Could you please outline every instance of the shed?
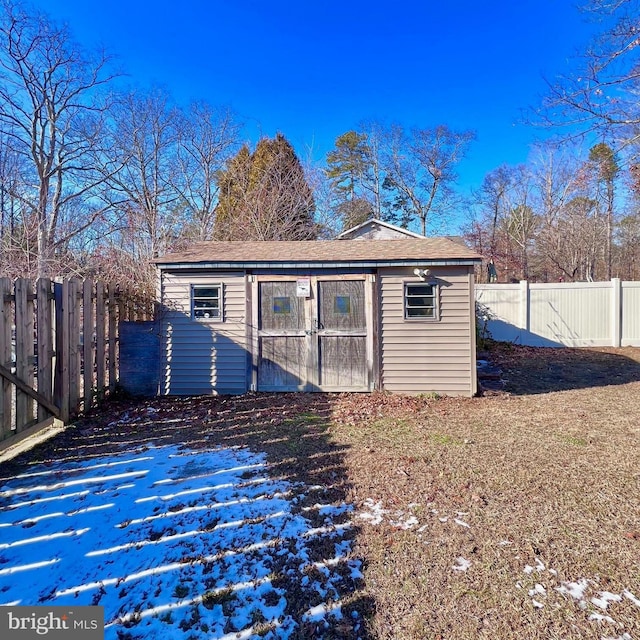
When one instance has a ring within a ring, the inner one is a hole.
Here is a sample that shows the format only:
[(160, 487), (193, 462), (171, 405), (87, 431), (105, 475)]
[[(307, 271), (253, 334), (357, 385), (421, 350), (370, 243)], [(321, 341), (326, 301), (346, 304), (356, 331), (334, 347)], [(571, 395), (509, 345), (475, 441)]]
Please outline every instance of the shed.
[(383, 240), (200, 242), (184, 251), (158, 258), (162, 353), (160, 393), (172, 395), (211, 394), (239, 394), (248, 391), (370, 391), (376, 389), (409, 394), (433, 393), (470, 396), (476, 392), (474, 267), (482, 258), (467, 247), (445, 238), (408, 237)]

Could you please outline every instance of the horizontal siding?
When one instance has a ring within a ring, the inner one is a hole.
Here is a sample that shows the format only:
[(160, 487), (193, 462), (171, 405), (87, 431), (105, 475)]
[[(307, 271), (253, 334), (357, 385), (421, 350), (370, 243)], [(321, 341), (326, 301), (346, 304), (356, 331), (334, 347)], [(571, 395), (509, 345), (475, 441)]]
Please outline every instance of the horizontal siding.
[(399, 370), (406, 367), (407, 357), (429, 358), (429, 369), (432, 371), (447, 371), (451, 370), (452, 366), (461, 366), (465, 368), (470, 367), (470, 358), (463, 356), (445, 355), (435, 356), (425, 351), (410, 354), (406, 352), (400, 353), (388, 353), (385, 358), (385, 370), (389, 371), (394, 369)]
[[(163, 358), (163, 393), (169, 395), (221, 394), (243, 394), (247, 389), (248, 356), (247, 351), (247, 312), (245, 279), (242, 271), (218, 274), (179, 274), (163, 273), (161, 297), (163, 303), (162, 320), (164, 353)], [(191, 319), (191, 287), (195, 285), (223, 284), (223, 320), (206, 322)]]
[(410, 269), (395, 269), (381, 270), (379, 275), (381, 296), (380, 310), (381, 364), (383, 388), (391, 392), (414, 394), (434, 392), (445, 395), (473, 395), (475, 356), (472, 352), (472, 333), (468, 270), (462, 267), (443, 269), (432, 268), (432, 275), (440, 281), (439, 321), (404, 320), (404, 282), (419, 282)]

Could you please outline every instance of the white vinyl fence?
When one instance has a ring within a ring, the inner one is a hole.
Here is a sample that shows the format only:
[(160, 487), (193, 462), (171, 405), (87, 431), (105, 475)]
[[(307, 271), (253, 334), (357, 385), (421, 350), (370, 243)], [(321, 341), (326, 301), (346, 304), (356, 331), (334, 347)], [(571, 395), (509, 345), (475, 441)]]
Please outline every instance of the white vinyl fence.
[(492, 339), (532, 346), (569, 346), (574, 347), (597, 346), (640, 346), (640, 281), (625, 281), (615, 278), (608, 282), (554, 283), (535, 284), (524, 281), (514, 284), (477, 284), (475, 288), (476, 301), (481, 319), (480, 331), (486, 330)]

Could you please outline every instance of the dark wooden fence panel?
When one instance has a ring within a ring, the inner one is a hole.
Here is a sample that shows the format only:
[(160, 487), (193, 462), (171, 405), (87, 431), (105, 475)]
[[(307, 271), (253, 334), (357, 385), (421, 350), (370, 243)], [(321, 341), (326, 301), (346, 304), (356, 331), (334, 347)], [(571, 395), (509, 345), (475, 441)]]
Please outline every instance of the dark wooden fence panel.
[[(13, 363), (12, 338), (13, 315), (11, 298), (12, 288), (12, 281), (8, 278), (0, 278), (0, 358), (2, 367), (11, 369)], [(0, 390), (0, 436), (5, 438), (5, 434), (10, 434), (13, 422), (13, 387), (10, 381), (2, 376)]]
[(40, 424), (50, 424), (52, 416), (66, 422), (73, 416), (87, 411), (116, 387), (119, 375), (119, 321), (134, 317), (141, 320), (150, 319), (149, 310), (153, 308), (148, 302), (142, 304), (119, 292), (114, 286), (88, 280), (71, 279), (54, 283), (47, 279), (39, 279), (34, 283), (27, 279), (19, 279), (14, 282), (7, 278), (0, 278), (0, 440), (4, 446), (27, 432), (31, 433)]

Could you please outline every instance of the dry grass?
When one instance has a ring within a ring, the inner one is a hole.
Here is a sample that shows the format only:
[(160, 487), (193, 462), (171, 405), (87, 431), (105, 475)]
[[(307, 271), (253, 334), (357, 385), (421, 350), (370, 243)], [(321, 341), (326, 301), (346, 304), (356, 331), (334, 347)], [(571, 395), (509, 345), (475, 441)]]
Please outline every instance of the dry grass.
[[(587, 601), (603, 591), (619, 594), (626, 588), (639, 597), (640, 578), (640, 382), (624, 385), (519, 397), (505, 396), (468, 400), (438, 400), (394, 418), (335, 427), (336, 440), (349, 446), (346, 462), (356, 500), (371, 497), (393, 512), (380, 527), (363, 527), (358, 539), (358, 552), (367, 559), (366, 582), (376, 604), (376, 614), (370, 623), (374, 638), (581, 638), (622, 637), (622, 633), (640, 634), (640, 608), (627, 598), (603, 611)], [(590, 581), (583, 605), (555, 590), (565, 582), (577, 582), (582, 578)], [(390, 519), (400, 520), (413, 513), (419, 523), (407, 531), (391, 524)], [(607, 614), (619, 624), (589, 620), (591, 613)], [(472, 563), (467, 572), (453, 570), (460, 556)], [(547, 594), (529, 595), (537, 583)], [(525, 566), (540, 567), (540, 571), (525, 573)], [(534, 599), (545, 606), (534, 607)], [(470, 527), (455, 523), (456, 518)]]
[[(121, 439), (160, 438), (179, 441), (236, 444), (267, 452), (275, 472), (298, 484), (324, 486), (323, 500), (352, 501), (359, 512), (371, 510), (372, 501), (386, 510), (379, 525), (354, 516), (354, 554), (364, 560), (364, 584), (352, 584), (342, 595), (346, 613), (355, 608), (367, 619), (367, 630), (356, 633), (348, 624), (303, 637), (434, 639), (508, 639), (640, 638), (640, 596), (640, 350), (501, 349), (491, 354), (504, 369), (509, 393), (466, 399), (346, 394), (250, 395), (238, 398), (157, 400), (154, 422), (144, 418)], [(34, 452), (39, 460), (54, 457), (57, 450), (72, 447), (92, 452), (107, 417), (95, 417)], [(583, 596), (575, 599), (562, 590), (563, 584), (586, 580)], [(606, 592), (623, 598), (604, 609), (591, 601)], [(114, 405), (113, 412), (144, 412), (143, 405)], [(313, 491), (309, 491), (300, 508), (314, 504)], [(292, 614), (295, 618), (296, 594), (291, 594)], [(611, 621), (593, 619), (593, 615), (609, 616)], [(461, 557), (471, 565), (460, 571)], [(30, 460), (25, 456), (14, 464), (21, 466)], [(300, 593), (301, 608), (309, 605)]]

